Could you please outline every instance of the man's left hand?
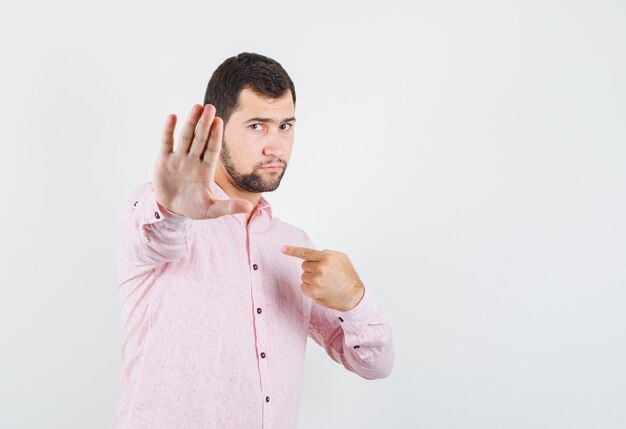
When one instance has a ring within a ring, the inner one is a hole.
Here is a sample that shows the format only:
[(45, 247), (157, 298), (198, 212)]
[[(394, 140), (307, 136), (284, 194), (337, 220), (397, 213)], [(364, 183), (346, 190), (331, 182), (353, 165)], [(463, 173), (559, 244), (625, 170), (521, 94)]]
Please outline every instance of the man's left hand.
[(293, 246), (282, 246), (281, 251), (285, 254), (299, 258), (304, 260), (302, 264), (303, 273), (301, 277), (302, 281), (301, 289), (304, 294), (312, 299), (317, 303), (325, 307), (342, 311), (348, 311), (357, 306), (364, 294), (364, 286), (346, 254), (331, 250), (319, 250)]

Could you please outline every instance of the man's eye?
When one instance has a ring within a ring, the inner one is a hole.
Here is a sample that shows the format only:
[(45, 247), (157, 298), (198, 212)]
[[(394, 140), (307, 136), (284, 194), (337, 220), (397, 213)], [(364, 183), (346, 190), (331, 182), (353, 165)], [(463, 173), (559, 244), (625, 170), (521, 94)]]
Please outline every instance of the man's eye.
[(260, 123), (256, 123), (249, 126), (253, 128), (252, 129), (257, 130), (260, 128), (254, 128), (254, 127), (258, 125), (258, 126), (262, 125)]
[(284, 130), (287, 130), (291, 128), (292, 126), (292, 124), (288, 123), (286, 123), (281, 126), (283, 127), (287, 127), (282, 129)]

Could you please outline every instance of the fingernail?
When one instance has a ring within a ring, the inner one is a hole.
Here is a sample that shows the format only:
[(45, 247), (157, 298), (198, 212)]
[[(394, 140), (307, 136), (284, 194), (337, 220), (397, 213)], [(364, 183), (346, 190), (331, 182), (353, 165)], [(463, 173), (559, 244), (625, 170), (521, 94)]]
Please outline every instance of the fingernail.
[(285, 253), (287, 252), (287, 248), (286, 246), (282, 246), (281, 249), (282, 252)]

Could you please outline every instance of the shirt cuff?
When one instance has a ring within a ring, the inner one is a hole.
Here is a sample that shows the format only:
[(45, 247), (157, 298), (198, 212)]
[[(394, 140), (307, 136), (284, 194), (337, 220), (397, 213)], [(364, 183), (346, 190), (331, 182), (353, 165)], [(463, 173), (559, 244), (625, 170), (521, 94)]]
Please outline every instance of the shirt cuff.
[(365, 288), (364, 294), (358, 304), (352, 309), (347, 311), (333, 310), (336, 316), (344, 326), (360, 326), (366, 324), (370, 320), (377, 310), (373, 301), (370, 297), (367, 288)]
[(191, 220), (191, 219), (181, 215), (172, 212), (161, 205), (155, 198), (153, 192), (147, 203), (148, 207), (147, 207), (145, 223), (148, 224), (153, 224), (161, 221), (166, 220), (170, 223), (177, 225), (181, 225)]

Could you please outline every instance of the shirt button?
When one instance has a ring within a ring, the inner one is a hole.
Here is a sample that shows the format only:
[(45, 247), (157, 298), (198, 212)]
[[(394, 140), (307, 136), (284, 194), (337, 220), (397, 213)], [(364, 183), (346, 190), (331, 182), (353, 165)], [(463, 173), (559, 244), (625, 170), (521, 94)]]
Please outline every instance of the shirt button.
[(265, 400), (266, 398), (266, 402), (269, 402), (270, 401), (270, 397), (268, 396), (266, 396)]
[(261, 354), (260, 354), (262, 358), (265, 358), (266, 356), (265, 352), (261, 352)]
[(154, 214), (155, 218), (160, 219), (160, 216), (158, 212), (155, 212)]
[(261, 308), (257, 308), (257, 314), (261, 314), (262, 313), (262, 309)]
[(359, 345), (355, 345), (354, 348), (354, 349), (358, 349), (361, 347)]
[(341, 318), (343, 317), (338, 317), (338, 318), (340, 322), (344, 322), (345, 321)]
[(257, 264), (253, 264), (253, 269), (256, 270), (258, 269), (258, 265)]

